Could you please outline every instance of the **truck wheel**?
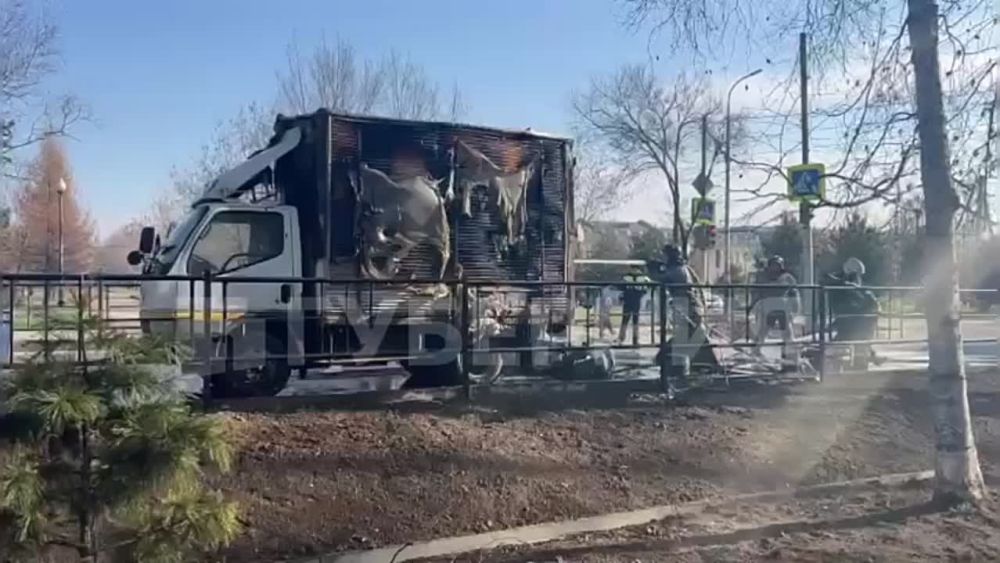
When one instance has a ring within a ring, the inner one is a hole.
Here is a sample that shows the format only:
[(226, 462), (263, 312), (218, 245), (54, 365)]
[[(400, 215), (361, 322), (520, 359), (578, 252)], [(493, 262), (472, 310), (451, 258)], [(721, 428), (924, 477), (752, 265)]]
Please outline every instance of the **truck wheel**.
[[(404, 388), (426, 388), (456, 386), (463, 385), (462, 364), (461, 354), (449, 362), (442, 365), (404, 365), (411, 375), (404, 384)], [(504, 364), (502, 354), (489, 354), (490, 362), (487, 366), (476, 366), (475, 371), (470, 371), (469, 376), (472, 383), (491, 383), (499, 377)]]
[(229, 373), (213, 374), (212, 379), (212, 394), (219, 398), (240, 398), (260, 396), (274, 396), (285, 387), (290, 377), (291, 369), (287, 361), (287, 357), (283, 352), (283, 347), (280, 341), (271, 335), (266, 337), (266, 358), (261, 366), (233, 371)]

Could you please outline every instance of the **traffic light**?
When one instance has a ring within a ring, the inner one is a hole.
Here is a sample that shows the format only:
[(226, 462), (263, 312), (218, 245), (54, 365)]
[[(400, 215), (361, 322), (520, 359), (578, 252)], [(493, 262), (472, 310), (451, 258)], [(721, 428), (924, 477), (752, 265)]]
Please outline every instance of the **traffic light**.
[(699, 224), (693, 226), (691, 232), (692, 246), (697, 249), (705, 249), (707, 244), (706, 230), (704, 225)]
[(714, 225), (706, 225), (706, 248), (715, 248), (717, 240), (717, 227)]

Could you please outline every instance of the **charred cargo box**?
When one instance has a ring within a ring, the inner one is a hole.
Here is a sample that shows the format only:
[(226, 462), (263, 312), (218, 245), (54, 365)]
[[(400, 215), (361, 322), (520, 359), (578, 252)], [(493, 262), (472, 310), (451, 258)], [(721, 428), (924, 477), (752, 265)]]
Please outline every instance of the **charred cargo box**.
[(295, 126), (303, 132), (303, 142), (291, 156), (294, 166), (278, 166), (278, 184), (283, 186), (286, 200), (300, 209), (317, 210), (301, 217), (304, 246), (304, 275), (310, 277), (406, 280), (462, 279), (473, 282), (538, 281), (561, 282), (569, 279), (572, 263), (568, 252), (573, 237), (571, 140), (522, 131), (512, 131), (440, 122), (424, 122), (342, 115), (322, 110), (308, 115), (277, 119), (276, 134)]
[[(300, 210), (303, 277), (333, 280), (357, 280), (357, 283), (304, 287), (306, 350), (322, 356), (348, 354), (360, 347), (357, 318), (383, 318), (387, 312), (394, 319), (380, 345), (380, 351), (391, 355), (425, 348), (419, 327), (449, 319), (472, 318), (471, 337), (522, 346), (529, 344), (542, 327), (564, 326), (571, 317), (571, 288), (561, 284), (572, 279), (572, 249), (575, 242), (571, 140), (546, 135), (438, 122), (424, 122), (343, 115), (321, 110), (310, 115), (277, 118), (276, 138), (295, 128), (303, 139), (276, 167), (276, 183), (285, 201)], [(464, 305), (472, 314), (455, 314)], [(465, 297), (453, 291), (464, 286)]]

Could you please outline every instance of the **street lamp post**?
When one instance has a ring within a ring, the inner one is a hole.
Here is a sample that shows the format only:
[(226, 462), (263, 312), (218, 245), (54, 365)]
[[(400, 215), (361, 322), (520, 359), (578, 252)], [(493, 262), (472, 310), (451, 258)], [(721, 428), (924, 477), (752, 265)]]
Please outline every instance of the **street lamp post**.
[[(60, 178), (57, 185), (58, 203), (58, 272), (61, 276), (64, 272), (64, 197), (67, 190), (67, 184), (64, 178)], [(61, 308), (64, 304), (64, 295), (63, 280), (60, 279), (59, 284), (58, 304)]]
[(724, 242), (724, 263), (726, 283), (732, 283), (731, 274), (731, 234), (730, 230), (731, 206), (730, 202), (731, 196), (731, 97), (736, 87), (743, 81), (761, 73), (763, 69), (759, 68), (737, 79), (730, 87), (727, 95), (725, 125), (725, 177), (724, 196), (725, 202), (724, 227), (725, 231)]

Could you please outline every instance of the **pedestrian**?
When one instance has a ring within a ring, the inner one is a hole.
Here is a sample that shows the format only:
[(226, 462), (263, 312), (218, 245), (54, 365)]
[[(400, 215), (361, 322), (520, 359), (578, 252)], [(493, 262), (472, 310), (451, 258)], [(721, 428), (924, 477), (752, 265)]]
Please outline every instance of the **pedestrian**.
[(713, 349), (710, 345), (707, 327), (704, 322), (705, 304), (704, 296), (696, 274), (686, 262), (679, 248), (669, 243), (663, 248), (664, 264), (657, 277), (657, 281), (666, 285), (670, 300), (672, 335), (667, 345), (667, 353), (671, 355), (682, 354), (690, 359), (690, 365), (703, 371), (717, 371), (720, 365)]
[(861, 286), (867, 269), (861, 260), (851, 257), (842, 265), (842, 275), (829, 275), (828, 299), (834, 332), (833, 340), (843, 342), (856, 341), (853, 347), (855, 361), (858, 367), (867, 368), (869, 362), (879, 364), (884, 360), (872, 350), (870, 345), (858, 341), (872, 340), (875, 335), (880, 307), (876, 296), (869, 290)]
[(758, 273), (756, 283), (761, 285), (756, 292), (756, 297), (751, 307), (756, 306), (756, 331), (754, 337), (757, 353), (763, 355), (762, 348), (772, 328), (776, 328), (781, 332), (783, 358), (797, 363), (793, 356), (795, 351), (791, 345), (794, 339), (793, 324), (794, 316), (799, 312), (800, 304), (797, 282), (793, 274), (786, 269), (784, 260), (781, 256), (775, 255), (768, 259), (764, 271)]
[(615, 300), (614, 290), (609, 284), (601, 288), (597, 299), (598, 312), (599, 338), (604, 339), (606, 333), (614, 336), (614, 329), (611, 315)]
[(643, 297), (648, 292), (644, 284), (650, 283), (650, 279), (645, 274), (645, 269), (641, 266), (635, 265), (625, 277), (622, 287), (623, 295), (623, 305), (622, 320), (618, 339), (619, 343), (624, 343), (629, 323), (632, 323), (633, 345), (638, 347), (639, 339), (639, 319)]

